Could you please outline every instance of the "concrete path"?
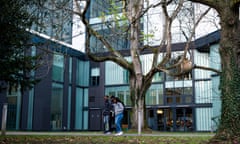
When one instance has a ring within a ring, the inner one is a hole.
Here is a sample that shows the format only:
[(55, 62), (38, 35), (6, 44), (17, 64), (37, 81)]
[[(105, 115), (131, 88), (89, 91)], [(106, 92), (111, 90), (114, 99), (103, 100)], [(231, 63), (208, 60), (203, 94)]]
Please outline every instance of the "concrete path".
[[(109, 135), (104, 134), (101, 132), (39, 132), (17, 131), (8, 131), (7, 130), (6, 135), (44, 135), (61, 136), (114, 136), (114, 132), (113, 134), (107, 134)], [(164, 132), (155, 132), (146, 134), (146, 133), (138, 135), (140, 134), (136, 133), (130, 133), (126, 132), (122, 135), (125, 136), (172, 136), (189, 137), (210, 136), (214, 136), (214, 133), (207, 133), (203, 132), (203, 133), (199, 132), (193, 133), (195, 132), (190, 133), (186, 132), (187, 133)]]

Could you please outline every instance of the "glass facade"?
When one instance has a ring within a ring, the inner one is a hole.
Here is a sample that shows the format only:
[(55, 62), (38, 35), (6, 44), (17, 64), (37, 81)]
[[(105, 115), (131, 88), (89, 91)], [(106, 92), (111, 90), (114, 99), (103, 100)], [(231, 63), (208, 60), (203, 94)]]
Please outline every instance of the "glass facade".
[(89, 65), (89, 61), (82, 61), (78, 59), (76, 69), (77, 67), (76, 79), (77, 77), (76, 82), (77, 86), (76, 88), (76, 92), (75, 111), (75, 125), (74, 129), (79, 130), (87, 130), (88, 128), (88, 92), (90, 68)]
[(68, 70), (69, 76), (69, 82), (71, 85), (72, 81), (72, 67), (73, 69), (72, 57), (70, 57), (69, 60), (69, 72)]
[(64, 60), (64, 56), (61, 54), (54, 54), (53, 59), (53, 65), (52, 70), (53, 68), (52, 73), (53, 71), (52, 78), (54, 81), (63, 82), (64, 78), (64, 64), (65, 66)]
[(79, 86), (88, 86), (89, 84), (89, 63), (90, 62), (86, 61), (77, 60), (77, 67), (76, 65), (77, 69), (76, 80), (76, 84)]
[[(210, 72), (194, 70), (195, 72), (196, 78), (194, 78), (192, 72), (187, 73), (182, 77), (170, 77), (163, 73), (156, 73), (152, 81), (153, 82), (151, 86), (148, 90), (146, 94), (145, 100), (147, 107), (148, 126), (156, 130), (171, 131), (202, 131), (211, 130), (212, 123), (211, 119), (212, 115), (212, 106), (211, 108), (212, 100), (212, 96), (211, 92), (212, 88), (212, 84), (209, 73)], [(105, 64), (105, 82), (106, 86), (105, 90), (105, 94), (112, 95), (116, 96), (123, 100), (126, 105), (131, 103), (129, 96), (129, 90), (128, 83), (124, 80), (128, 79), (124, 73), (126, 73), (124, 69), (116, 64), (112, 62), (107, 61)], [(146, 73), (151, 65), (151, 55), (147, 54), (141, 56), (142, 64), (144, 73)], [(208, 66), (209, 63), (208, 54), (204, 55), (196, 51), (195, 60), (200, 60), (199, 65), (203, 65)], [(194, 115), (200, 115), (204, 118), (198, 119), (196, 122)], [(203, 107), (195, 107), (194, 104), (203, 104)], [(157, 118), (157, 123), (155, 121)]]
[(20, 87), (14, 86), (13, 86), (10, 91), (8, 88), (7, 95), (8, 112), (7, 117), (7, 124), (6, 128), (12, 130), (18, 130), (19, 128), (20, 117), (21, 107), (21, 100)]
[[(156, 130), (169, 131), (207, 131), (211, 130), (214, 124), (211, 120), (213, 117), (218, 116), (220, 107), (212, 111), (212, 105), (220, 106), (219, 90), (214, 86), (219, 84), (218, 77), (212, 78), (213, 73), (205, 70), (196, 69), (180, 77), (175, 77), (169, 76), (161, 72), (155, 74), (152, 80), (152, 84), (147, 92), (145, 97), (147, 108), (147, 120), (148, 126)], [(51, 130), (60, 130), (64, 129), (73, 130), (88, 130), (89, 122), (89, 110), (88, 106), (89, 100), (89, 93), (88, 89), (89, 85), (94, 86), (99, 86), (101, 76), (104, 75), (105, 80), (103, 94), (118, 96), (129, 108), (131, 103), (129, 88), (129, 72), (113, 62), (105, 61), (105, 74), (101, 73), (101, 68), (94, 68), (90, 69), (90, 63), (68, 55), (54, 53), (52, 61), (52, 66), (51, 81), (46, 81), (51, 83), (51, 89), (45, 98), (51, 100), (49, 107), (46, 111), (50, 117), (46, 125), (49, 125)], [(97, 32), (103, 35), (112, 46), (118, 50), (129, 49), (128, 34), (122, 34), (125, 27), (126, 21), (121, 21), (115, 22), (107, 15), (112, 13), (111, 8), (118, 9), (117, 13), (121, 13), (121, 1), (114, 6), (107, 0), (93, 0), (91, 3), (90, 23)], [(42, 32), (60, 40), (71, 43), (71, 31), (71, 17), (67, 17), (61, 11), (53, 14), (48, 11), (43, 11), (37, 15), (42, 18), (40, 23), (45, 22), (46, 30), (39, 27), (33, 27), (33, 29)], [(17, 88), (8, 93), (7, 100), (9, 105), (8, 124), (8, 129), (19, 129), (21, 114), (21, 104), (22, 100), (19, 88)], [(202, 53), (196, 50), (193, 51), (194, 63), (203, 66), (213, 66), (220, 67), (219, 61), (215, 61), (219, 55), (215, 52), (220, 45), (213, 45), (210, 53)], [(34, 112), (35, 88), (29, 92), (27, 106), (28, 112), (27, 125), (27, 129), (30, 130), (34, 127), (33, 122)], [(144, 26), (142, 29), (145, 33), (154, 32), (154, 25), (158, 25), (162, 23), (147, 21), (154, 18), (158, 13), (151, 12), (144, 19)], [(93, 52), (102, 52), (106, 50), (102, 43), (95, 37), (91, 35), (90, 46)], [(151, 68), (152, 60), (152, 54), (144, 54), (141, 58), (144, 75)], [(174, 27), (173, 41), (182, 41), (183, 39), (177, 29), (177, 27)], [(151, 42), (148, 38), (147, 43), (151, 45), (158, 44), (160, 36), (159, 33), (154, 33), (156, 38)], [(172, 58), (176, 57), (183, 52), (172, 52)], [(112, 34), (111, 30), (121, 34), (121, 36)], [(46, 1), (45, 5), (51, 6), (51, 1)], [(102, 19), (107, 19), (106, 23), (102, 23)], [(150, 22), (152, 25), (153, 29), (149, 29)], [(173, 25), (179, 26), (180, 22)], [(66, 24), (64, 19), (69, 21)], [(160, 27), (160, 32), (164, 29)], [(159, 61), (162, 59), (160, 55)], [(122, 16), (119, 14), (116, 16)], [(187, 22), (189, 25), (191, 22)]]
[[(108, 15), (113, 13), (113, 10), (117, 10), (116, 11), (116, 13), (120, 13), (122, 9), (121, 10), (122, 6), (122, 2), (120, 1), (103, 0), (99, 1), (100, 0), (92, 0), (91, 3), (90, 11), (91, 11), (90, 17), (92, 18), (97, 17), (99, 17), (103, 15), (104, 14)], [(115, 9), (114, 8), (115, 6)]]
[[(111, 1), (107, 0), (99, 1), (95, 0), (91, 2), (89, 17), (89, 21), (91, 25), (92, 28), (99, 34), (110, 44), (112, 49), (119, 50), (124, 50), (129, 49), (130, 44), (129, 41), (129, 34), (128, 30), (129, 24), (126, 17), (122, 14), (122, 1)], [(108, 51), (101, 41), (93, 35), (91, 35), (90, 40), (90, 48), (93, 53), (96, 52), (104, 52)], [(142, 27), (139, 29), (143, 30), (143, 19), (141, 19), (140, 23), (141, 23), (140, 27)], [(139, 42), (142, 46), (143, 42), (143, 41)]]
[(211, 81), (196, 81), (195, 84), (195, 102), (198, 103), (212, 103), (212, 96), (211, 92), (212, 90), (212, 85)]
[(77, 88), (76, 95), (76, 104), (75, 113), (76, 111), (75, 115), (76, 119), (75, 117), (75, 129), (78, 130), (88, 130), (88, 109), (87, 111), (88, 103), (88, 89)]
[(213, 122), (211, 119), (212, 117), (212, 112), (213, 114), (212, 108), (196, 108), (196, 121), (195, 119), (196, 123), (196, 130), (201, 131), (210, 131), (212, 130)]
[[(72, 9), (73, 6), (72, 1), (66, 0), (62, 0), (57, 2), (57, 3), (50, 0), (45, 1), (38, 5), (34, 5), (37, 7), (33, 7), (29, 8), (30, 13), (35, 14), (38, 20), (38, 24), (34, 24), (31, 29), (46, 35), (57, 40), (58, 40), (71, 44), (72, 42), (72, 13), (68, 10), (66, 9)], [(64, 8), (59, 8), (59, 7), (63, 7)]]
[(93, 86), (98, 86), (100, 81), (100, 69), (98, 68), (92, 68), (91, 70), (90, 85)]
[(146, 95), (145, 102), (146, 100), (146, 105), (164, 105), (163, 89), (163, 84), (152, 84), (148, 91)]
[[(209, 53), (201, 53), (195, 50), (194, 51), (194, 62), (196, 65), (205, 66), (207, 67), (210, 66), (210, 57)], [(194, 69), (194, 73), (196, 81), (197, 80), (202, 79), (206, 79), (211, 77), (211, 71), (207, 71), (202, 69)]]
[[(46, 42), (53, 49), (57, 51), (52, 51), (39, 61), (43, 63), (42, 67), (31, 73), (31, 75), (41, 79), (41, 81), (35, 85), (32, 89), (28, 90), (22, 96), (20, 86), (13, 86), (11, 90), (6, 90), (6, 100), (1, 98), (1, 102), (8, 103), (7, 126), (8, 130), (48, 130), (87, 130), (88, 128), (88, 95), (90, 68), (90, 62), (86, 60), (84, 54), (78, 51), (76, 51), (65, 45), (61, 45), (55, 41), (53, 44), (50, 40), (33, 35), (34, 42), (42, 41), (40, 42)], [(34, 46), (31, 49), (30, 55), (35, 56), (42, 53), (42, 49)], [(59, 45), (62, 48), (59, 53)], [(62, 52), (67, 52), (63, 54)]]
[[(219, 85), (220, 81), (219, 75), (212, 73), (212, 97), (213, 111), (213, 115), (212, 119), (214, 123), (213, 123), (212, 127), (212, 131), (216, 131), (217, 128), (219, 123), (221, 112), (221, 105), (222, 105), (220, 96), (221, 94), (219, 89)], [(212, 45), (210, 49), (210, 63), (211, 67), (216, 69), (221, 70), (221, 65), (219, 53), (219, 44), (214, 44), (216, 45)]]
[(106, 87), (105, 90), (105, 94), (111, 96), (119, 97), (121, 100), (122, 101), (123, 101), (126, 106), (131, 106), (131, 103), (129, 90), (129, 86), (120, 86), (116, 87)]
[(106, 85), (123, 84), (128, 84), (129, 80), (128, 76), (129, 76), (128, 72), (124, 69), (115, 63), (113, 62), (107, 61), (105, 65), (105, 75), (106, 75), (105, 79), (105, 83)]
[[(117, 25), (113, 23), (115, 22), (110, 22), (106, 24), (102, 23), (92, 24), (92, 27), (101, 35), (106, 39), (109, 44), (111, 44), (111, 47), (115, 49), (116, 50), (120, 50), (127, 49), (129, 48), (128, 37), (128, 33), (124, 32), (126, 31), (126, 27), (124, 26), (124, 22), (121, 22), (122, 26), (117, 27), (114, 25)], [(91, 51), (94, 52), (104, 52), (108, 51), (101, 41), (97, 38), (95, 36), (91, 35), (90, 42)], [(109, 25), (113, 25), (115, 26), (110, 26), (112, 27), (110, 28), (109, 28)], [(113, 24), (108, 24), (111, 23)]]
[(63, 109), (63, 86), (62, 84), (54, 83), (52, 85), (51, 105), (51, 126), (52, 130), (62, 129), (62, 125)]
[(67, 128), (66, 126), (67, 130), (70, 130), (71, 120), (71, 112), (72, 98), (72, 88), (70, 85), (68, 88), (68, 102), (67, 113), (68, 111), (67, 116)]
[[(33, 114), (34, 102), (33, 104), (34, 98), (34, 88), (33, 88), (29, 90), (29, 96), (28, 111), (28, 115), (29, 113), (27, 120), (27, 130), (31, 130), (32, 128), (32, 124), (33, 122), (32, 117), (33, 119)], [(36, 46), (32, 46), (31, 49), (32, 53), (31, 51), (31, 56), (36, 56), (36, 52), (37, 50)], [(35, 74), (35, 72), (31, 72), (31, 75), (34, 76)]]
[(170, 105), (181, 104), (191, 104), (192, 102), (193, 97), (192, 86), (192, 81), (188, 80), (184, 81), (166, 81), (165, 84), (165, 95), (166, 103)]

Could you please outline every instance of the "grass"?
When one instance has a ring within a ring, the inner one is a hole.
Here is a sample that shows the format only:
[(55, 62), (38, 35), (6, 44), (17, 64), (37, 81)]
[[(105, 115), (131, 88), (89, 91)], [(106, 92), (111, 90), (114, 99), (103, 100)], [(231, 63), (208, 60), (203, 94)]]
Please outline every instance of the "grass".
[(119, 136), (112, 136), (114, 135), (107, 136), (101, 135), (93, 136), (89, 132), (90, 136), (86, 135), (65, 136), (47, 135), (14, 135), (0, 136), (0, 144), (205, 144), (212, 138), (212, 134), (208, 136), (206, 133), (203, 137), (203, 135), (192, 134), (186, 135), (183, 132), (181, 137), (181, 133), (176, 133), (171, 136), (171, 133), (164, 133), (164, 135), (144, 136), (131, 135)]

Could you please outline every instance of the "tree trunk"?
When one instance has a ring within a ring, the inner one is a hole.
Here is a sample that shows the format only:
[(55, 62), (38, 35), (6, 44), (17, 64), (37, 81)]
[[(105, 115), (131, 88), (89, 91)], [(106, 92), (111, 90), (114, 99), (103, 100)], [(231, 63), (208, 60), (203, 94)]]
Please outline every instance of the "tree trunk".
[(231, 141), (234, 143), (239, 143), (238, 137), (240, 136), (240, 126), (239, 122), (240, 118), (240, 63), (240, 41), (239, 39), (240, 35), (239, 30), (238, 9), (234, 10), (229, 8), (225, 8), (221, 14), (221, 25), (222, 29), (221, 33), (220, 52), (222, 68), (222, 72), (220, 76), (220, 85), (222, 105), (220, 125), (219, 126), (217, 134), (213, 140), (227, 141)]
[[(143, 0), (130, 0), (128, 4), (128, 11), (127, 15), (130, 25), (130, 50), (132, 61), (132, 70), (130, 73), (130, 88), (131, 94), (130, 92), (132, 104), (131, 125), (134, 130), (138, 127), (138, 122), (140, 119), (141, 123), (141, 127), (145, 127), (143, 122), (144, 118), (144, 106), (145, 90), (143, 90), (143, 84), (144, 86), (143, 80), (144, 76), (143, 75), (142, 67), (140, 57), (140, 52), (139, 48), (140, 44), (140, 21), (141, 11), (143, 8)], [(140, 117), (138, 117), (139, 111), (140, 113)]]
[(136, 129), (138, 128), (139, 120), (140, 122), (141, 129), (145, 128), (146, 127), (145, 122), (146, 124), (145, 113), (145, 98), (146, 92), (150, 86), (151, 84), (151, 82), (146, 82), (141, 85), (141, 86), (137, 84), (139, 83), (143, 83), (138, 81), (141, 79), (137, 79), (134, 75), (131, 75), (130, 78), (130, 89), (131, 93), (130, 94), (132, 103), (131, 126), (132, 129)]

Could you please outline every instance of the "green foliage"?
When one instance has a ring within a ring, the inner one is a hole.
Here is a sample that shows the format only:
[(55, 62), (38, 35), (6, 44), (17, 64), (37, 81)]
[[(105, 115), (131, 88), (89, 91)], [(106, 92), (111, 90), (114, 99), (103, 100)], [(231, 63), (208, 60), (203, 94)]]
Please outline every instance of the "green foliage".
[[(118, 1), (120, 2), (113, 1), (115, 0), (110, 0), (109, 5), (106, 10), (101, 12), (99, 18), (103, 21), (101, 22), (114, 23), (114, 27), (118, 28), (122, 28), (124, 26), (128, 26), (127, 18), (125, 14), (124, 13), (120, 14), (122, 10), (122, 2)], [(108, 20), (106, 16), (108, 16), (111, 15), (111, 18), (109, 19)]]
[(6, 1), (2, 0), (0, 2), (0, 8), (1, 12), (0, 17), (0, 28), (1, 26), (0, 33), (1, 31), (0, 40), (0, 67), (1, 71), (0, 72), (0, 80), (10, 84), (10, 87), (17, 86), (21, 85), (22, 91), (36, 83), (39, 80), (35, 80), (31, 77), (30, 72), (35, 69), (35, 63), (36, 57), (26, 56), (30, 54), (28, 50), (32, 44), (30, 42), (29, 44), (30, 36), (25, 30), (30, 28), (35, 18), (29, 14), (27, 8), (31, 1), (25, 0), (18, 0), (20, 1), (10, 0)]
[(142, 36), (141, 41), (144, 41), (154, 37), (154, 34), (148, 33), (150, 34), (144, 34), (144, 32), (141, 32), (141, 34), (143, 37)]
[(240, 127), (239, 123), (240, 117), (240, 102), (239, 104), (240, 98), (240, 72), (236, 62), (237, 62), (234, 56), (234, 52), (230, 50), (229, 55), (231, 56), (230, 58), (229, 67), (224, 69), (223, 70), (221, 77), (221, 81), (222, 101), (222, 112), (219, 130), (218, 138), (225, 139), (231, 139), (235, 137), (239, 137), (240, 135)]

